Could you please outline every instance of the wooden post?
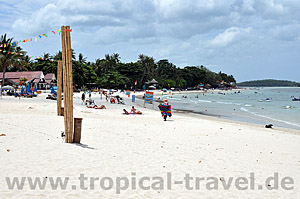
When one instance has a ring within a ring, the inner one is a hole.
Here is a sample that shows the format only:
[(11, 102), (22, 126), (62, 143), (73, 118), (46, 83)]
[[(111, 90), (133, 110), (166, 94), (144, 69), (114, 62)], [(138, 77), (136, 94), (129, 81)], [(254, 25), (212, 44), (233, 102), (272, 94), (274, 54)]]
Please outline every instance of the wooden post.
[(66, 55), (67, 61), (66, 59), (67, 64), (68, 80), (68, 84), (67, 82), (68, 87), (69, 99), (68, 97), (69, 109), (69, 130), (70, 128), (69, 141), (72, 142), (73, 142), (73, 87), (72, 68), (72, 54), (71, 43), (70, 30), (70, 26), (66, 26), (67, 31), (66, 32), (66, 40), (67, 48)]
[(70, 31), (70, 27), (68, 26), (63, 26), (61, 27), (62, 47), (62, 61), (63, 65), (64, 91), (64, 113), (65, 135), (65, 142), (68, 143), (72, 143), (73, 141), (73, 99), (72, 68), (72, 55), (71, 46)]
[(58, 116), (62, 116), (61, 110), (62, 98), (62, 61), (58, 61), (57, 72), (57, 114)]

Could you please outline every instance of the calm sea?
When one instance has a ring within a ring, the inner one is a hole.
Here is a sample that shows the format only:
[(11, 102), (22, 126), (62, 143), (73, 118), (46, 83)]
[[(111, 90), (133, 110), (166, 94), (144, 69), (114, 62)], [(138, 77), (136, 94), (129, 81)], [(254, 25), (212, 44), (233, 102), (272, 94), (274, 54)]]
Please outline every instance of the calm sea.
[(163, 98), (167, 98), (172, 105), (172, 109), (184, 110), (218, 117), (231, 120), (252, 123), (261, 125), (272, 124), (276, 127), (281, 127), (300, 130), (300, 101), (292, 101), (292, 97), (300, 98), (300, 88), (293, 87), (284, 88), (280, 87), (267, 87), (263, 88), (247, 88), (239, 92), (237, 91), (228, 91), (219, 93), (210, 91), (204, 94), (193, 94), (173, 95), (163, 96)]

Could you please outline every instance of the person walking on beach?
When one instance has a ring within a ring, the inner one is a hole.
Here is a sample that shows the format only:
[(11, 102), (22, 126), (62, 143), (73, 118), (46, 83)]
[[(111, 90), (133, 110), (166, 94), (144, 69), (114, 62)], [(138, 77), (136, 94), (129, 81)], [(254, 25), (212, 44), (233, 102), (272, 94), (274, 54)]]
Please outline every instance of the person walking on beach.
[(89, 104), (91, 105), (93, 102), (91, 94), (91, 91), (89, 94)]
[(166, 98), (163, 102), (163, 103), (158, 106), (161, 112), (161, 114), (164, 119), (165, 122), (167, 118), (167, 116), (171, 117), (172, 116), (171, 109), (171, 105), (169, 105), (168, 101)]
[(85, 92), (83, 92), (82, 95), (81, 100), (82, 98), (82, 102), (84, 105), (85, 101)]

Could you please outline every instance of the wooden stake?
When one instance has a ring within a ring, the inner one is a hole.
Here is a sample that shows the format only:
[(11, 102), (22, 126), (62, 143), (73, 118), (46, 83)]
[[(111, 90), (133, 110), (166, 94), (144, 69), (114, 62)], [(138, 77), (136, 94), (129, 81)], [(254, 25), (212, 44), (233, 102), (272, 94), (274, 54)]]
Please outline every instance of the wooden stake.
[(62, 96), (61, 98), (62, 94), (62, 61), (58, 61), (57, 72), (57, 115), (59, 116), (63, 115), (61, 114)]
[(68, 143), (72, 143), (73, 141), (73, 98), (72, 67), (72, 56), (71, 45), (70, 32), (64, 30), (70, 30), (69, 26), (63, 26), (61, 27), (62, 47), (62, 55), (63, 71), (63, 75), (64, 81), (63, 79), (64, 91), (64, 113), (65, 135), (65, 142)]
[[(73, 87), (72, 68), (72, 55), (71, 42), (70, 31), (66, 31), (66, 42), (67, 46), (66, 57), (68, 76), (68, 82), (67, 87), (68, 85), (69, 100), (68, 98), (69, 106), (69, 128), (70, 132), (69, 136), (70, 142), (73, 142)], [(66, 30), (70, 30), (70, 26), (66, 26)]]
[(62, 50), (62, 55), (63, 73), (63, 84), (64, 102), (64, 117), (65, 135), (65, 143), (69, 143), (69, 136), (68, 116), (68, 112), (67, 114), (68, 109), (67, 96), (68, 96), (67, 87), (67, 75), (66, 58), (66, 45), (65, 32), (65, 28), (63, 25), (61, 28)]

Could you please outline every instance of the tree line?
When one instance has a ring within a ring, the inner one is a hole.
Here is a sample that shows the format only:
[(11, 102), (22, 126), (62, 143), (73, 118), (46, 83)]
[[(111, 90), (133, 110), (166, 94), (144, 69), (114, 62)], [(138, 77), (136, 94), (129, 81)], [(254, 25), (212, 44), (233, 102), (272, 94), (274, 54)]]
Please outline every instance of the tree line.
[[(112, 88), (142, 89), (146, 82), (153, 79), (157, 80), (160, 86), (164, 88), (181, 88), (196, 87), (200, 84), (205, 85), (209, 85), (213, 87), (218, 87), (220, 84), (224, 86), (230, 86), (235, 85), (236, 81), (233, 76), (221, 72), (217, 73), (211, 71), (204, 66), (187, 66), (183, 68), (177, 67), (166, 59), (156, 61), (153, 57), (142, 54), (138, 55), (138, 61), (126, 63), (122, 62), (119, 53), (106, 54), (104, 58), (99, 58), (94, 61), (96, 62), (88, 62), (81, 52), (76, 58), (74, 50), (72, 50), (73, 79), (75, 87), (80, 88), (84, 86), (89, 88), (93, 87)], [(7, 71), (22, 71), (26, 70), (31, 71), (43, 71), (44, 74), (53, 73), (56, 75), (57, 71), (57, 62), (62, 59), (62, 54), (60, 51), (54, 55), (50, 55), (49, 53), (44, 53), (40, 59), (31, 60), (23, 49), (18, 46), (6, 46), (6, 48), (2, 47), (0, 49), (0, 70), (5, 73)], [(12, 41), (12, 39), (6, 39), (6, 35), (2, 35), (1, 38), (0, 43), (7, 43)]]
[(247, 81), (236, 84), (239, 86), (250, 87), (300, 87), (300, 83), (291, 81), (283, 80), (265, 79), (267, 80), (259, 80)]

